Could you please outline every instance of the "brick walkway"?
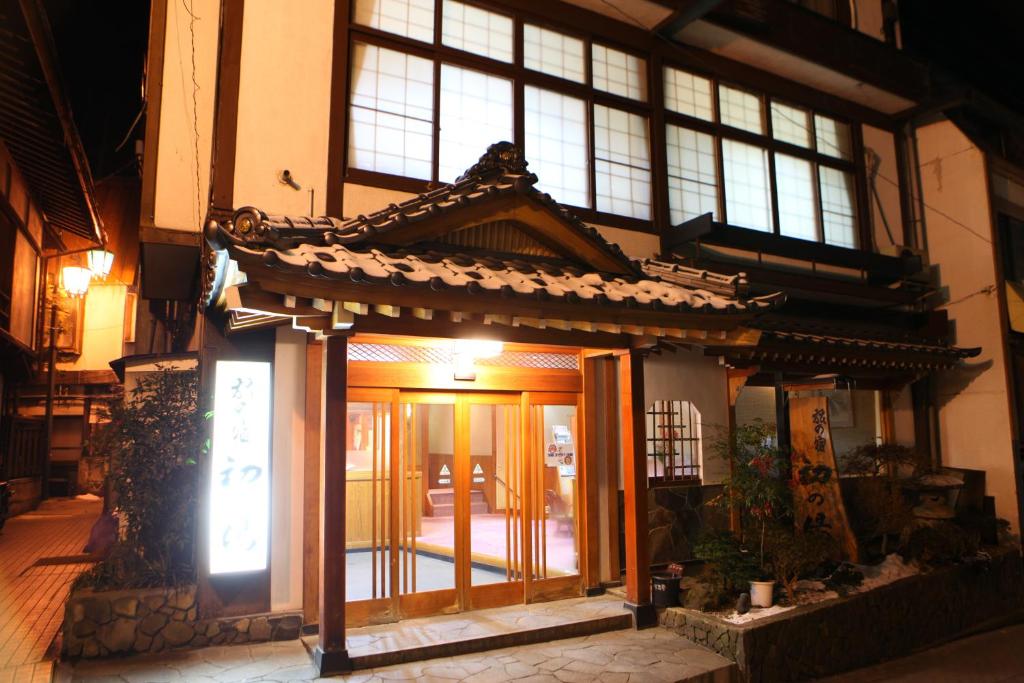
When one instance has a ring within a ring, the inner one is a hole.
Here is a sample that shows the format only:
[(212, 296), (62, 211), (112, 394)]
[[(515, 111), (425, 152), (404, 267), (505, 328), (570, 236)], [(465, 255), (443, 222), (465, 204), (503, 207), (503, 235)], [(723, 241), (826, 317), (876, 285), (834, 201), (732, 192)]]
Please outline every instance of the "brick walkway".
[(102, 502), (67, 499), (55, 499), (44, 503), (38, 510), (9, 519), (0, 534), (0, 682), (49, 680), (50, 662), (45, 662), (48, 648), (59, 630), (63, 617), (63, 606), (69, 585), (78, 574), (90, 565), (84, 564), (69, 564), (32, 566), (40, 558), (75, 555), (82, 552), (92, 525), (102, 510)]

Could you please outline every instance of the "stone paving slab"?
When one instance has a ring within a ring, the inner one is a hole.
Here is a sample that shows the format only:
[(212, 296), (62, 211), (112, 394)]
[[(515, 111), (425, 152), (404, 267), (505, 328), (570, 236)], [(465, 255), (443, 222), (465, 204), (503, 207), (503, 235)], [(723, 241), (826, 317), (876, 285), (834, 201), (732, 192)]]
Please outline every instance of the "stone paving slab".
[(14, 680), (34, 680), (35, 673), (27, 674), (26, 664), (30, 668), (43, 661), (63, 619), (63, 605), (70, 584), (89, 564), (66, 564), (33, 566), (40, 558), (76, 555), (82, 552), (92, 525), (102, 510), (102, 502), (71, 499), (52, 499), (43, 503), (37, 510), (9, 519), (0, 534), (0, 683), (6, 683), (9, 668), (17, 671)]
[(639, 631), (627, 630), (379, 668), (321, 680), (301, 642), (297, 641), (218, 647), (112, 660), (80, 662), (67, 672), (73, 680), (83, 683), (172, 683), (183, 681), (198, 683), (279, 682), (345, 681), (351, 683), (382, 683), (389, 681), (495, 683), (518, 680), (527, 683), (588, 683), (595, 681), (614, 683), (730, 683), (735, 680), (735, 667), (731, 662), (664, 629), (655, 628)]
[(539, 629), (557, 629), (584, 622), (617, 617), (622, 623), (615, 628), (622, 628), (632, 624), (624, 618), (631, 616), (620, 598), (607, 596), (576, 598), (524, 605), (516, 605), (452, 614), (405, 620), (395, 623), (349, 629), (345, 635), (349, 656), (355, 658), (439, 645), (472, 639), (493, 638)]

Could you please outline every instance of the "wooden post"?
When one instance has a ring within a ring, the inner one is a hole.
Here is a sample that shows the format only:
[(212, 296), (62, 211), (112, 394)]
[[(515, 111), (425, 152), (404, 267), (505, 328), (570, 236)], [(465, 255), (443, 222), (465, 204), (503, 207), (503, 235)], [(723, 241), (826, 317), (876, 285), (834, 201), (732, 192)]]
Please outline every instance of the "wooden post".
[(617, 582), (621, 579), (619, 510), (618, 490), (619, 466), (619, 420), (615, 418), (622, 413), (616, 410), (618, 403), (616, 392), (616, 369), (614, 359), (603, 360), (604, 378), (603, 384), (604, 392), (604, 401), (608, 412), (605, 421), (605, 450), (607, 482), (608, 544), (610, 579)]
[(636, 349), (619, 356), (619, 385), (622, 434), (626, 578), (627, 607), (634, 615), (637, 629), (657, 624), (657, 615), (650, 601), (649, 555), (648, 546), (647, 478), (643, 358)]
[(598, 484), (598, 455), (596, 433), (601, 419), (597, 413), (596, 373), (601, 360), (592, 358), (582, 358), (583, 380), (583, 427), (579, 433), (580, 451), (583, 457), (579, 462), (578, 483), (581, 506), (580, 517), (581, 527), (585, 534), (585, 565), (584, 586), (586, 594), (590, 596), (602, 593), (603, 589), (600, 584), (599, 565), (599, 546), (598, 529), (599, 525)]
[(307, 341), (306, 358), (304, 421), (304, 487), (303, 526), (303, 621), (308, 624), (318, 622), (319, 589), (320, 568), (319, 564), (320, 516), (321, 420), (322, 407), (323, 345), (318, 341)]
[(321, 471), (320, 530), (319, 638), (314, 654), (314, 661), (321, 677), (351, 671), (351, 661), (346, 650), (345, 629), (345, 552), (347, 381), (347, 338), (342, 336), (329, 336), (325, 342), (323, 379), (324, 417), (322, 421), (323, 447)]

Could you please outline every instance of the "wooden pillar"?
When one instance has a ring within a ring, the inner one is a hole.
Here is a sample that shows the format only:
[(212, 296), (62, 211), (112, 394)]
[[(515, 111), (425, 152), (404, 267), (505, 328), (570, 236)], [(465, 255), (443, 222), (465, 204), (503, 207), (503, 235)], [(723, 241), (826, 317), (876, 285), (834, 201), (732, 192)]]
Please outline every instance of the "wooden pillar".
[(619, 508), (618, 490), (619, 470), (619, 422), (618, 399), (616, 393), (616, 369), (614, 359), (603, 360), (604, 380), (603, 378), (604, 402), (608, 412), (605, 421), (605, 457), (607, 497), (606, 501), (608, 520), (608, 535), (609, 577), (613, 582), (621, 580)]
[(780, 454), (788, 463), (791, 451), (788, 405), (783, 373), (775, 372), (774, 378), (777, 441)]
[(634, 613), (636, 628), (643, 628), (657, 624), (657, 617), (650, 599), (648, 533), (646, 439), (643, 359), (638, 350), (631, 350), (619, 356), (619, 385), (622, 432), (626, 581), (627, 608)]
[(324, 344), (323, 381), (324, 410), (322, 423), (323, 445), (321, 470), (320, 531), (319, 638), (314, 653), (314, 661), (322, 677), (351, 671), (351, 661), (346, 650), (345, 631), (345, 551), (347, 380), (347, 338), (342, 336), (329, 336)]
[(320, 522), (321, 417), (322, 409), (323, 344), (317, 341), (307, 341), (306, 354), (304, 421), (304, 463), (303, 548), (303, 622), (309, 624), (318, 622), (320, 566), (319, 562)]
[(580, 450), (583, 456), (578, 473), (579, 496), (581, 504), (580, 519), (586, 551), (584, 558), (584, 586), (586, 594), (590, 596), (602, 593), (603, 589), (600, 584), (599, 551), (598, 455), (596, 432), (601, 421), (608, 416), (598, 416), (596, 380), (600, 359), (592, 358), (582, 358), (583, 382), (583, 427), (580, 431)]

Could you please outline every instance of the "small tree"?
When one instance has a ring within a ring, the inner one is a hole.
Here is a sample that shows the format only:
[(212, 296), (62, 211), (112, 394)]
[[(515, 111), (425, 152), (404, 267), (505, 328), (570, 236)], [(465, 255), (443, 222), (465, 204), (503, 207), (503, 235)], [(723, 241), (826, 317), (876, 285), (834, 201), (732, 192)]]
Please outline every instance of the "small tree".
[(769, 561), (774, 576), (784, 587), (791, 603), (796, 604), (796, 583), (803, 576), (816, 569), (829, 559), (836, 551), (836, 542), (830, 535), (819, 531), (797, 531), (790, 525), (773, 527), (768, 533)]
[(888, 536), (899, 533), (913, 518), (911, 507), (904, 498), (903, 483), (908, 479), (921, 473), (927, 469), (927, 465), (917, 452), (907, 447), (894, 444), (865, 443), (849, 451), (844, 459), (844, 472), (874, 479), (875, 486), (868, 487), (861, 495), (866, 499), (862, 501), (873, 516), (874, 535), (881, 537), (881, 552), (883, 556), (887, 554)]
[(748, 424), (738, 426), (731, 432), (722, 428), (711, 446), (712, 455), (729, 463), (729, 471), (722, 483), (722, 493), (708, 503), (727, 510), (735, 504), (740, 511), (745, 544), (750, 545), (751, 540), (747, 532), (749, 528), (757, 529), (758, 561), (761, 570), (765, 572), (765, 534), (770, 522), (789, 515), (792, 505), (792, 497), (788, 485), (787, 462), (778, 449), (775, 425), (758, 420)]
[(178, 584), (194, 578), (194, 548), (198, 486), (196, 456), (201, 449), (203, 416), (198, 411), (198, 370), (159, 369), (143, 376), (123, 401), (109, 408), (109, 422), (97, 431), (91, 443), (92, 451), (109, 455), (111, 484), (124, 529), (124, 537), (106, 560), (84, 575), (81, 582), (103, 588)]

